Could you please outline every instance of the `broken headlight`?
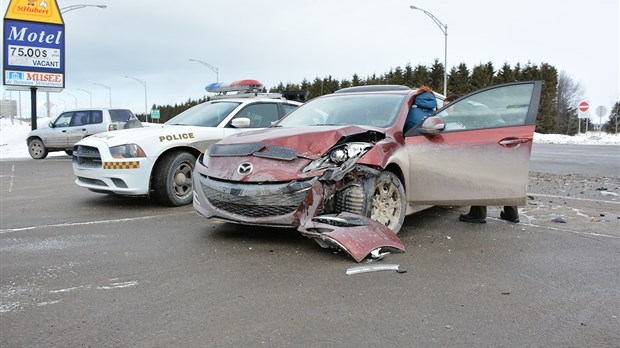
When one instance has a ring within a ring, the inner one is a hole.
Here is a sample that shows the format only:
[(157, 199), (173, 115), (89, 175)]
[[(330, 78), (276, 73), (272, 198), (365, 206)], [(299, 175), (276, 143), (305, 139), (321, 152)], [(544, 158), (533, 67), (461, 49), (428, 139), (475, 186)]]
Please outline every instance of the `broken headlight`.
[(139, 145), (135, 144), (126, 144), (122, 145), (116, 146), (110, 148), (110, 152), (113, 158), (133, 158), (146, 157), (145, 153)]
[(304, 168), (303, 172), (306, 172), (337, 167), (352, 159), (356, 160), (361, 157), (373, 147), (373, 143), (359, 142), (353, 142), (349, 143), (341, 144), (333, 147), (329, 150), (321, 157), (313, 161)]

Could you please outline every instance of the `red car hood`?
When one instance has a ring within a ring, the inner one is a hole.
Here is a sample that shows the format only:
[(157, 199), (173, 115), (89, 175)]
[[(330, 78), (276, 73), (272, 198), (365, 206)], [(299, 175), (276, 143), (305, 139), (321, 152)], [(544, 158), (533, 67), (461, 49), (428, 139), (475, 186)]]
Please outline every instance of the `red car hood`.
[(268, 145), (292, 148), (296, 151), (297, 156), (315, 159), (319, 157), (335, 144), (343, 137), (374, 131), (383, 133), (386, 131), (380, 128), (360, 126), (311, 126), (307, 127), (290, 127), (272, 128), (246, 132), (229, 136), (217, 143), (220, 145), (233, 144), (261, 143)]

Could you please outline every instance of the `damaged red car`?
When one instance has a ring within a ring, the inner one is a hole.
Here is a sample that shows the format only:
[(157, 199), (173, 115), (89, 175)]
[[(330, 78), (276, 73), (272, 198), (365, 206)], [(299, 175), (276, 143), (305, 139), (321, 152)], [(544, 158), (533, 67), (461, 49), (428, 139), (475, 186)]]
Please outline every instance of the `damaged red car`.
[[(464, 96), (434, 112), (412, 129), (404, 133), (405, 122), (416, 91), (407, 87), (387, 85), (350, 87), (309, 101), (267, 129), (236, 134), (213, 144), (197, 161), (194, 176), (194, 208), (202, 217), (240, 224), (295, 228), (304, 235), (313, 238), (323, 247), (340, 247), (359, 262), (378, 247), (405, 250), (397, 235), (407, 215), (433, 205), (525, 205), (530, 155), (541, 90), (541, 81), (528, 81), (492, 86)], [(439, 106), (443, 97), (437, 96)]]

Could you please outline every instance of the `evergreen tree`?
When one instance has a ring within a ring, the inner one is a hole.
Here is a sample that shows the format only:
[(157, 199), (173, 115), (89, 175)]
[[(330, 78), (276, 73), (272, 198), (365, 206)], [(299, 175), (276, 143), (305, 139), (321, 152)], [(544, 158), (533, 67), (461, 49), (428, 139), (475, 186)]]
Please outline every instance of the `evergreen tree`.
[(545, 134), (553, 134), (557, 133), (557, 126), (555, 110), (554, 106), (556, 101), (558, 78), (557, 70), (552, 66), (546, 63), (542, 63), (536, 74), (537, 78), (530, 78), (542, 80), (543, 84), (542, 89), (538, 114), (536, 131)]
[(363, 85), (363, 81), (361, 80), (357, 74), (353, 74), (351, 84), (353, 86), (359, 86)]
[(410, 63), (408, 63), (405, 68), (403, 74), (403, 80), (402, 84), (406, 86), (413, 87), (415, 87), (414, 80), (414, 73)]
[(429, 78), (429, 72), (427, 67), (423, 65), (417, 65), (414, 70), (413, 73), (413, 88), (414, 88), (429, 84), (431, 82)]
[(391, 73), (388, 77), (386, 83), (389, 84), (399, 85), (403, 85), (405, 84), (405, 80), (403, 74), (403, 70), (401, 67), (397, 66)]
[(618, 123), (620, 120), (620, 101), (617, 101), (612, 107), (610, 113), (608, 121), (603, 125), (603, 129), (606, 133), (617, 134), (618, 134)]
[(465, 63), (461, 63), (455, 68), (451, 69), (448, 81), (448, 86), (449, 94), (454, 95), (463, 95), (468, 93), (473, 90), (470, 83), (470, 72)]
[(431, 67), (430, 72), (428, 76), (429, 80), (427, 85), (432, 88), (435, 92), (443, 93), (444, 69), (443, 64), (438, 61), (440, 60), (436, 59)]
[(479, 64), (473, 68), (470, 80), (471, 87), (475, 90), (481, 89), (490, 86), (494, 85), (494, 74), (495, 74), (493, 66), (491, 62), (484, 64)]
[(497, 72), (497, 74), (495, 78), (495, 82), (499, 84), (504, 83), (515, 82), (516, 80), (515, 74), (514, 72), (508, 63), (504, 63), (504, 64), (501, 69)]

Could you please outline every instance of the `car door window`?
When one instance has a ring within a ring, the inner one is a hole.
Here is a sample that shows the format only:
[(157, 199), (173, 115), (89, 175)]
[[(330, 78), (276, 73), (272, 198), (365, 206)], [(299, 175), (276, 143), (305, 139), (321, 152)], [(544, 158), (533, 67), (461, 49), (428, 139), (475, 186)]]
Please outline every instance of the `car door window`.
[(89, 121), (89, 112), (87, 111), (76, 111), (78, 112), (74, 112), (71, 121), (70, 126), (79, 126), (88, 125)]
[(470, 130), (511, 126), (517, 126), (526, 124), (526, 119), (534, 86), (533, 84), (523, 84), (485, 90), (448, 105), (448, 107), (436, 114), (444, 120), (446, 132), (453, 131)]
[(103, 118), (102, 111), (98, 110), (93, 110), (95, 111), (91, 111), (90, 114), (89, 124), (99, 124), (103, 122)]
[(281, 104), (284, 111), (284, 115), (287, 115), (299, 106), (292, 104)]
[(70, 124), (72, 119), (73, 114), (72, 112), (68, 112), (62, 114), (55, 120), (54, 125), (55, 128), (60, 128), (69, 127)]
[(246, 107), (237, 114), (234, 118), (246, 117), (250, 119), (250, 128), (265, 128), (271, 126), (272, 122), (278, 121), (279, 117), (278, 108), (276, 103), (256, 103)]

